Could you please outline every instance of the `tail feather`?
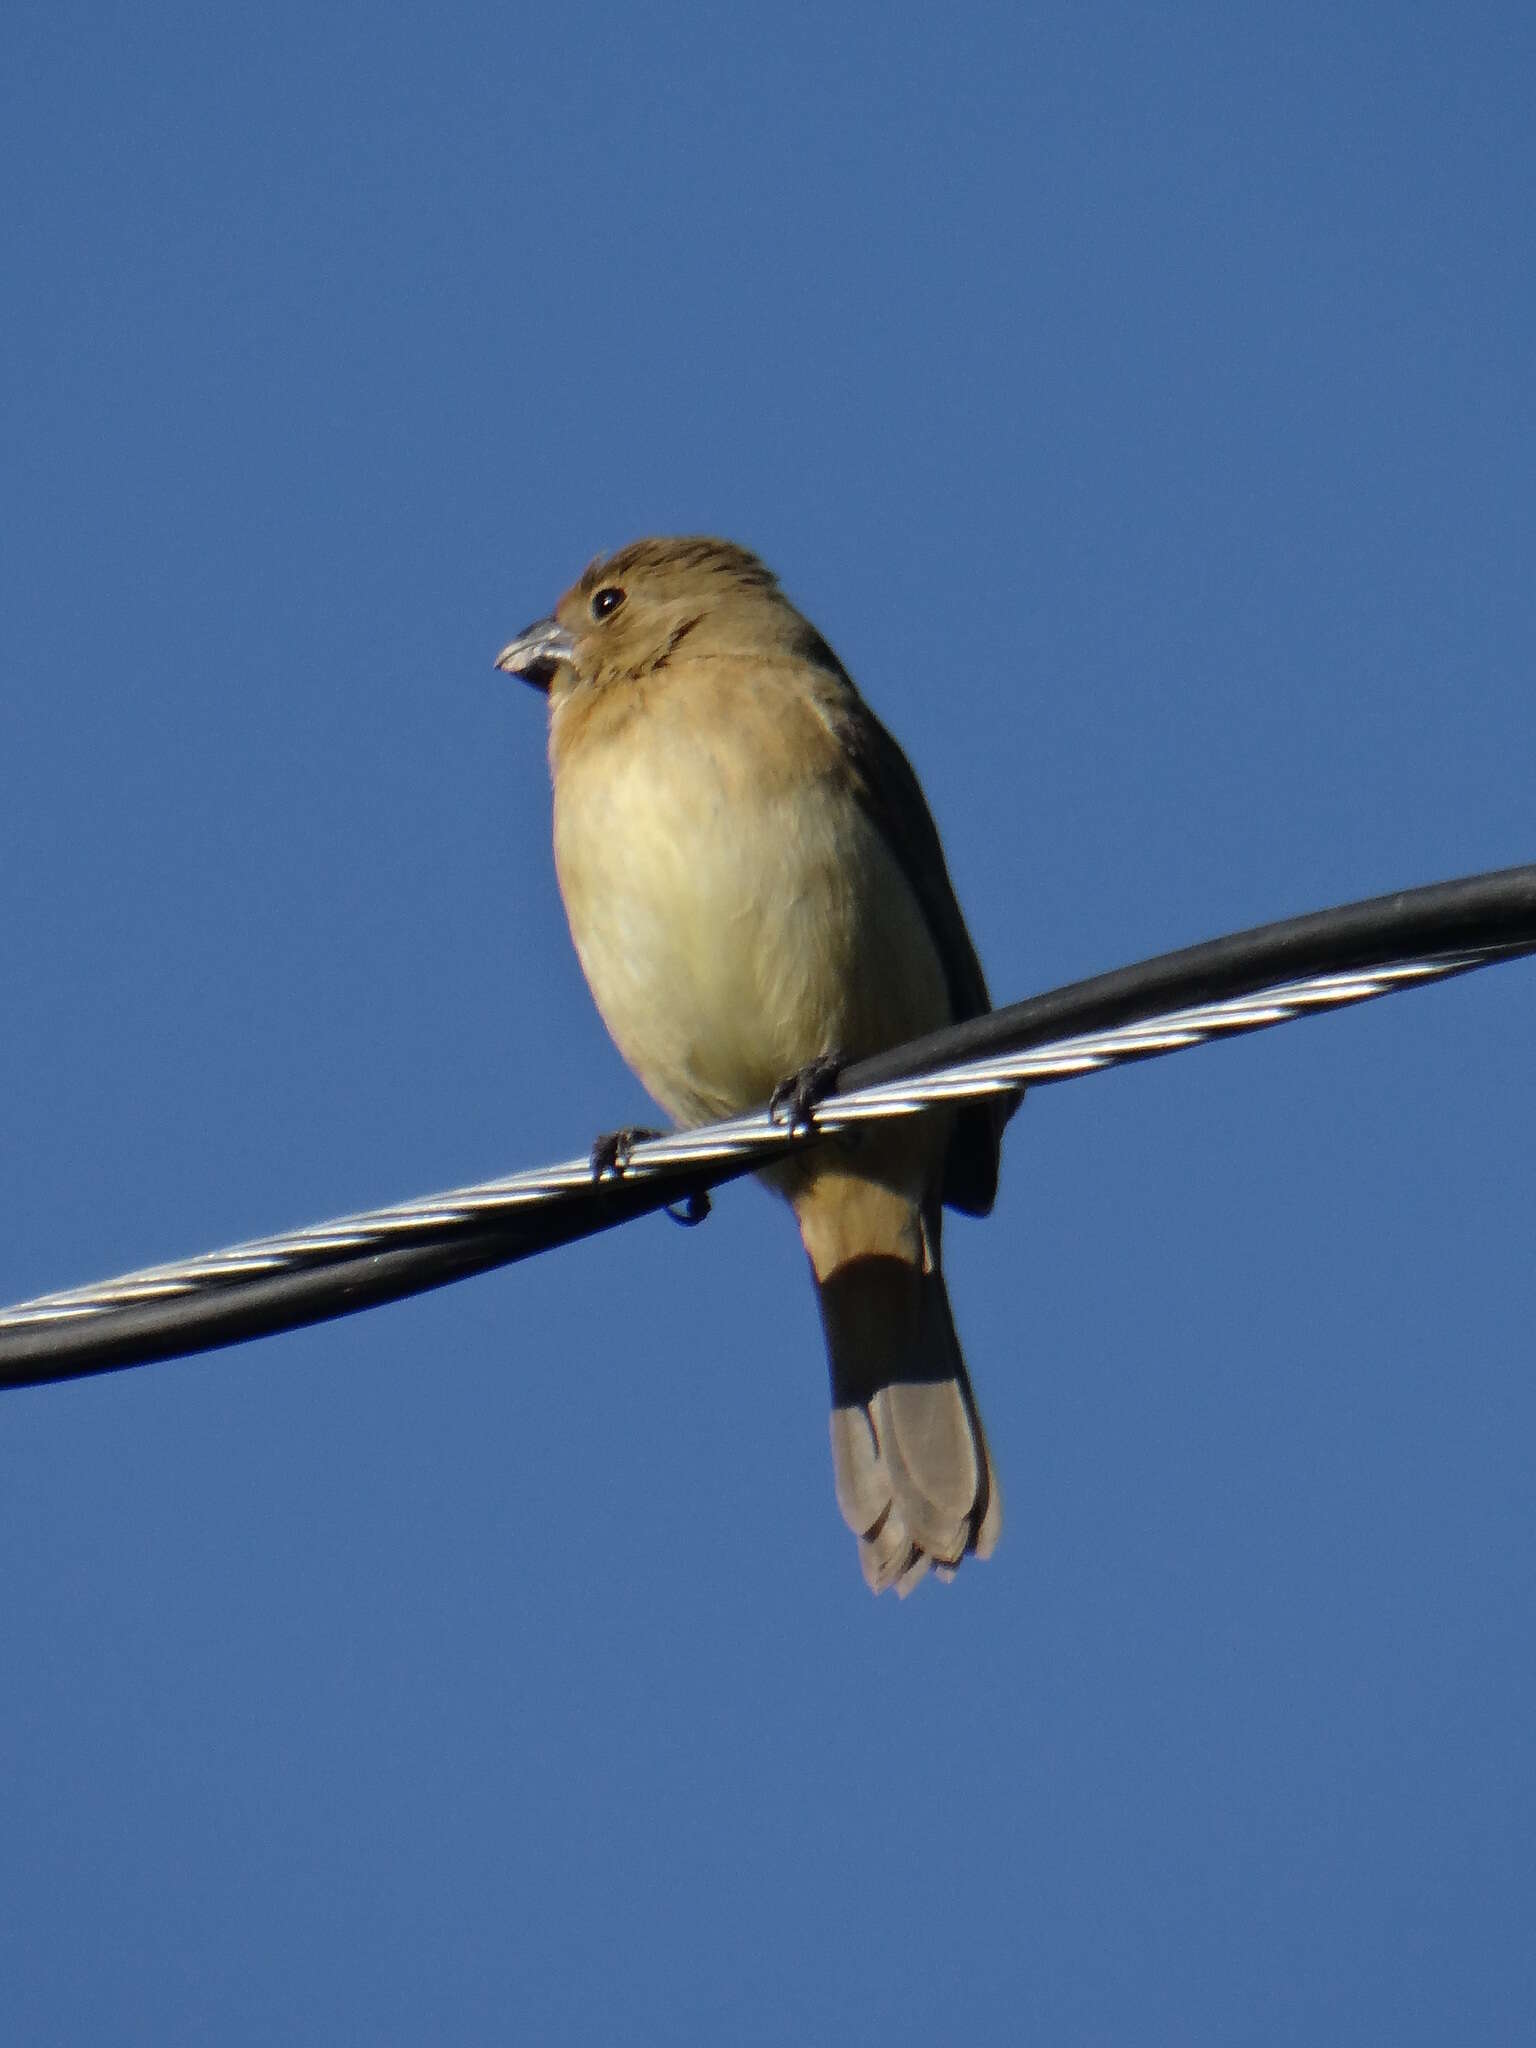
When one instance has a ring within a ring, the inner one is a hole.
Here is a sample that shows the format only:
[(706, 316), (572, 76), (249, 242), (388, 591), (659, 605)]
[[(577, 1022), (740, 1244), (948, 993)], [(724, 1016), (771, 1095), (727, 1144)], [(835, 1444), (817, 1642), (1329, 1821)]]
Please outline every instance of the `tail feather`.
[(935, 1262), (925, 1270), (893, 1255), (869, 1254), (852, 1258), (817, 1283), (832, 1380), (831, 1437), (838, 1508), (858, 1539), (864, 1577), (877, 1594), (893, 1584), (904, 1597), (934, 1565), (948, 1578), (967, 1554), (990, 1555), (1001, 1529), (1001, 1502), (974, 1396), (953, 1325), (943, 1277)]

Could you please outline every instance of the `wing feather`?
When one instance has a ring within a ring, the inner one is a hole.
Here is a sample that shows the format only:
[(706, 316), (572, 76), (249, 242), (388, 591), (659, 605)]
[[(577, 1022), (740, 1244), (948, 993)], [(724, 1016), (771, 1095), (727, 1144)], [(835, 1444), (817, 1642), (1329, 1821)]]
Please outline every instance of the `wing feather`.
[[(816, 707), (838, 746), (857, 800), (894, 854), (922, 909), (942, 964), (955, 1023), (983, 1014), (992, 1008), (985, 978), (956, 897), (939, 835), (915, 773), (899, 745), (866, 704), (833, 650), (815, 629), (810, 626), (795, 652), (817, 671)], [(967, 1214), (986, 1215), (995, 1200), (1002, 1130), (1019, 1097), (963, 1105), (959, 1112), (946, 1161), (943, 1200)]]

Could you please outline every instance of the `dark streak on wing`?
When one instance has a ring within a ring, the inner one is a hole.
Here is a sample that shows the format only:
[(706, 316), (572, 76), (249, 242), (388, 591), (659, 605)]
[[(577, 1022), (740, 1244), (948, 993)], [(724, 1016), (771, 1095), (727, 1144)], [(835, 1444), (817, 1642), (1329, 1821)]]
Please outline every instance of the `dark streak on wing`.
[[(939, 836), (920, 785), (901, 748), (865, 704), (840, 661), (820, 633), (808, 624), (794, 651), (836, 685), (823, 694), (820, 707), (846, 758), (857, 798), (894, 853), (925, 915), (943, 966), (955, 1023), (991, 1010), (985, 978), (955, 895)], [(943, 1201), (967, 1214), (985, 1215), (995, 1199), (1002, 1128), (1018, 1099), (967, 1104), (958, 1111), (945, 1169)]]

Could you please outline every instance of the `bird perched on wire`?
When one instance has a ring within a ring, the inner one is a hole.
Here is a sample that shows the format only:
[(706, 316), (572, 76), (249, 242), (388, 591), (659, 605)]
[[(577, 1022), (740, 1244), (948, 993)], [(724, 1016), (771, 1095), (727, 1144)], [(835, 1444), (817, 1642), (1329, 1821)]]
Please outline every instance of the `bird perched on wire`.
[[(554, 609), (503, 649), (495, 664), (548, 694), (556, 870), (576, 950), (598, 1008), (621, 1053), (654, 1098), (683, 1126), (735, 1116), (775, 1098), (802, 1117), (839, 1065), (988, 1010), (987, 987), (951, 884), (938, 834), (913, 771), (818, 631), (785, 599), (773, 574), (746, 549), (715, 538), (650, 538), (594, 562)], [(791, 1203), (814, 1274), (830, 1362), (835, 1490), (871, 1588), (909, 1592), (932, 1564), (947, 1577), (967, 1554), (990, 1555), (1001, 1528), (1001, 1500), (939, 1265), (942, 1205), (984, 1215), (995, 1198), (1001, 1128), (1017, 1097), (865, 1127), (856, 1142), (807, 1148), (762, 1176)]]

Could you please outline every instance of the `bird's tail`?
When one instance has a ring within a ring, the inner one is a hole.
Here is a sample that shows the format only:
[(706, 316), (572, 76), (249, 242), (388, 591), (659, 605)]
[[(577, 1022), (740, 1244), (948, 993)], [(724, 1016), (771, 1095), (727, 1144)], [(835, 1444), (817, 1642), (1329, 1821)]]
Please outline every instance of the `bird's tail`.
[(918, 1218), (918, 1259), (889, 1252), (859, 1251), (816, 1279), (828, 1351), (832, 1397), (831, 1434), (836, 1495), (843, 1516), (858, 1538), (863, 1575), (876, 1594), (893, 1585), (905, 1597), (932, 1566), (947, 1579), (967, 1554), (990, 1556), (1001, 1530), (1001, 1500), (938, 1260), (938, 1220)]

